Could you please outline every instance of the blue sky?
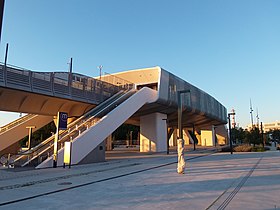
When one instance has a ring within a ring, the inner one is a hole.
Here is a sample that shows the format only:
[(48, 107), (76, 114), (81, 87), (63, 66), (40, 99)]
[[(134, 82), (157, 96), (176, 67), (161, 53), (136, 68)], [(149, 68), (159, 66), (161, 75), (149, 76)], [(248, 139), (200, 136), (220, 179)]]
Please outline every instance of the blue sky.
[[(244, 127), (250, 123), (249, 105), (252, 98), (254, 113), (254, 121), (256, 121), (256, 108), (259, 112), (260, 121), (267, 122), (280, 120), (280, 99), (278, 95), (279, 89), (280, 67), (280, 1), (276, 0), (152, 0), (58, 0), (39, 1), (33, 0), (10, 0), (5, 2), (5, 9), (0, 50), (0, 61), (4, 60), (5, 45), (9, 42), (9, 52), (8, 63), (36, 71), (67, 71), (69, 58), (73, 57), (73, 71), (95, 77), (99, 74), (97, 67), (102, 63), (104, 71), (111, 73), (120, 71), (145, 67), (159, 66), (173, 73), (210, 94), (223, 104), (228, 110), (235, 109), (237, 122)], [(17, 118), (18, 114), (9, 115), (0, 111), (0, 126), (12, 119)]]

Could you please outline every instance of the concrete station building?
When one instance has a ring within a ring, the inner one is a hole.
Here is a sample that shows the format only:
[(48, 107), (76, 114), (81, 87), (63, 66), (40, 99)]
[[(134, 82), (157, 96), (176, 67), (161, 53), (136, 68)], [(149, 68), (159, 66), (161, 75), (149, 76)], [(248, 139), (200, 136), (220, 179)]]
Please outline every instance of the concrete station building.
[[(181, 99), (182, 113), (182, 123), (186, 144), (196, 144), (204, 146), (212, 146), (218, 144), (227, 144), (227, 133), (225, 125), (227, 121), (227, 112), (225, 107), (212, 96), (160, 67), (156, 67), (124, 71), (110, 75), (105, 75), (100, 78), (94, 78), (71, 72), (35, 72), (2, 65), (0, 69), (0, 110), (27, 113), (29, 114), (1, 128), (0, 135), (0, 155), (9, 153), (16, 154), (18, 150), (18, 141), (27, 134), (26, 126), (36, 126), (32, 131), (36, 130), (50, 122), (56, 117), (58, 112), (68, 113), (68, 130), (60, 131), (58, 141), (58, 165), (63, 165), (64, 144), (68, 141), (72, 141), (72, 164), (80, 164), (105, 160), (105, 148), (110, 149), (112, 139), (110, 134), (124, 123), (132, 124), (140, 126), (140, 152), (165, 152), (168, 146), (167, 139), (170, 145), (176, 145), (178, 133), (178, 95)], [(22, 166), (30, 164), (37, 165), (38, 168), (51, 167), (52, 162), (54, 135), (21, 155), (16, 155), (14, 159)]]

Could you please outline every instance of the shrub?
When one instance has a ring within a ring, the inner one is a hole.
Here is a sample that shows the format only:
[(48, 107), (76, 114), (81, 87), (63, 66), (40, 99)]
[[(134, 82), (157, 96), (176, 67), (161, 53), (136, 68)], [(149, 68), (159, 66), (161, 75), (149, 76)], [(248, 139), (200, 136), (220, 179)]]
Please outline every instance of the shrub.
[(264, 152), (265, 150), (265, 148), (263, 147), (253, 147), (252, 150), (254, 152)]
[(228, 146), (224, 146), (221, 148), (221, 152), (230, 152), (230, 146), (226, 145)]
[(251, 152), (252, 150), (252, 146), (245, 144), (247, 145), (241, 145), (234, 147), (233, 151), (234, 150), (236, 152)]
[(271, 146), (271, 142), (265, 142), (265, 145), (270, 146)]

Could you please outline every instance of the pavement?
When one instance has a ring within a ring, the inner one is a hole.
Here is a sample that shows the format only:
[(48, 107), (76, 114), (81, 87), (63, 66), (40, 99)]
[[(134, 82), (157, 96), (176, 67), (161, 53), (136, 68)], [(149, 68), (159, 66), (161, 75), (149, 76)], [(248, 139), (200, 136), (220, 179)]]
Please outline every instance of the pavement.
[(216, 148), (198, 148), (195, 152), (189, 148), (185, 154), (186, 164), (185, 174), (177, 174), (176, 169), (177, 156), (175, 152), (168, 154), (143, 154), (133, 151), (125, 153), (121, 150), (108, 153), (107, 162), (73, 166), (69, 168), (53, 168), (34, 170), (0, 169), (0, 209), (88, 209), (103, 209), (107, 210), (130, 209), (152, 209), (189, 209), (193, 210), (208, 209), (242, 209), (247, 210), (254, 209), (269, 210), (280, 209), (280, 152), (276, 151), (244, 153), (212, 153)]

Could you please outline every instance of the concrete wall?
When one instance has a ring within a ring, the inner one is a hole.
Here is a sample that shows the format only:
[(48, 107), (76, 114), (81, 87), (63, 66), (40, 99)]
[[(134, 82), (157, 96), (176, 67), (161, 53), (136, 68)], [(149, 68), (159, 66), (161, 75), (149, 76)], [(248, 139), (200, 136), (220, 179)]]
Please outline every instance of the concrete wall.
[(84, 158), (83, 159), (83, 160), (78, 163), (80, 164), (85, 164), (99, 162), (104, 162), (105, 160), (105, 141), (104, 141), (101, 143), (93, 150)]
[(201, 130), (201, 146), (214, 146), (214, 142), (212, 130)]

